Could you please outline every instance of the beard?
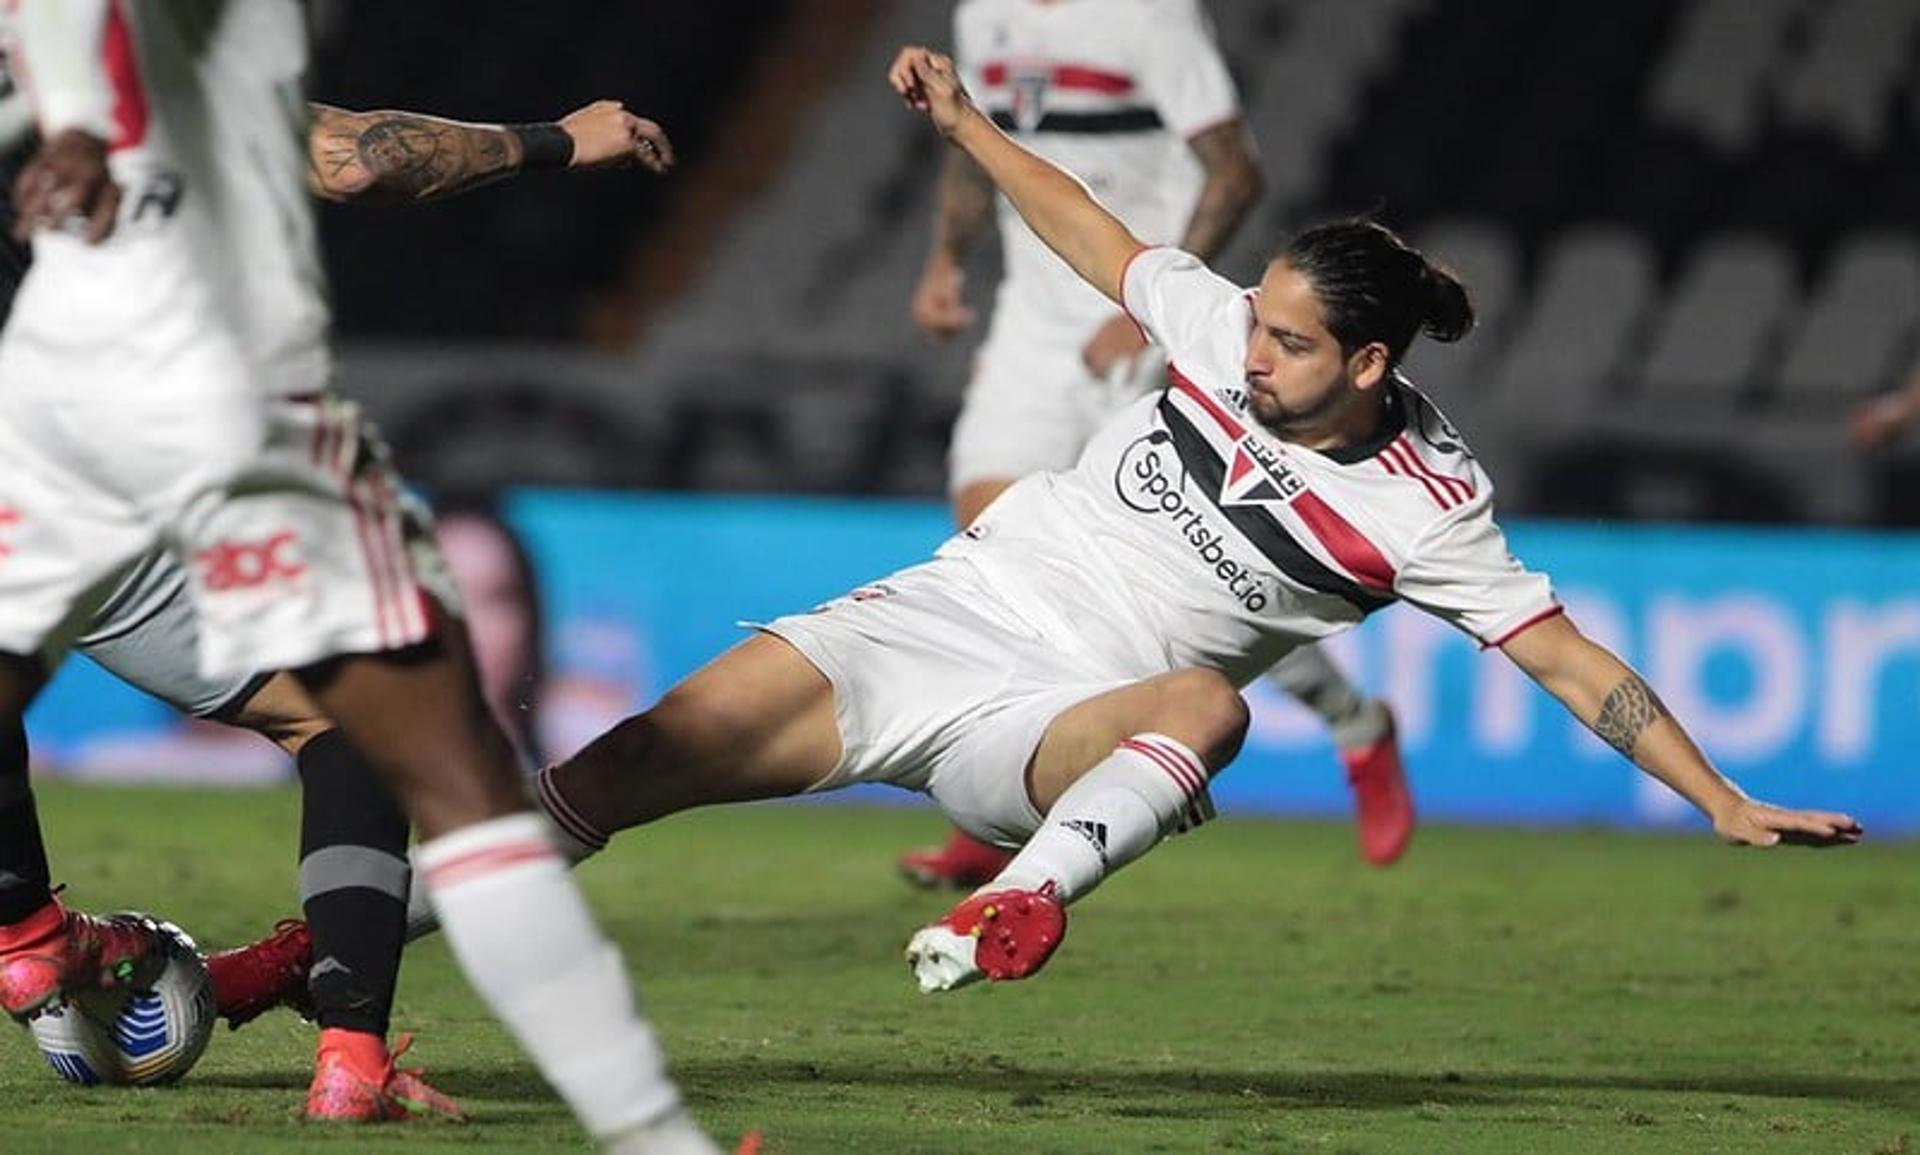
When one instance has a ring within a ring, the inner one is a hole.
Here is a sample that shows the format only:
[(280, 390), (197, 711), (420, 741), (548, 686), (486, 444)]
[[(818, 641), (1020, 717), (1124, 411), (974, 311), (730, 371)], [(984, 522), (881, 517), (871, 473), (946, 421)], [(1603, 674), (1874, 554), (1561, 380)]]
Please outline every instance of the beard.
[(1288, 405), (1274, 392), (1262, 389), (1248, 382), (1248, 410), (1259, 424), (1271, 432), (1282, 437), (1317, 431), (1331, 424), (1331, 420), (1342, 403), (1342, 390), (1330, 389), (1312, 402), (1304, 405)]

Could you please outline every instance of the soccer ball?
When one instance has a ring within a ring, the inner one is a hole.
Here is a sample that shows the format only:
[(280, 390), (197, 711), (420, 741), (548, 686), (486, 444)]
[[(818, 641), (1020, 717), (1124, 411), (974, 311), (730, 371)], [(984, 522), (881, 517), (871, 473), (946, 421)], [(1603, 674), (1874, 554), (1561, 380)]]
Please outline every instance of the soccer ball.
[(83, 992), (35, 1017), (28, 1025), (40, 1052), (57, 1074), (74, 1084), (146, 1086), (174, 1082), (187, 1073), (205, 1049), (217, 1018), (211, 974), (191, 938), (176, 926), (140, 913), (124, 912), (110, 918), (143, 920), (156, 932), (157, 946), (129, 982), (114, 990)]

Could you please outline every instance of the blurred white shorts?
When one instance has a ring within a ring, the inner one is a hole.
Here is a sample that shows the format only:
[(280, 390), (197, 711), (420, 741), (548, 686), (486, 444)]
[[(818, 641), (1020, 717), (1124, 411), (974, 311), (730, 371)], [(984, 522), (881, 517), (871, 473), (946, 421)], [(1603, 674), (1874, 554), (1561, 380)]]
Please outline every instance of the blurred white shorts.
[(1014, 480), (1039, 471), (1071, 469), (1092, 436), (1119, 410), (1146, 393), (1165, 387), (1165, 355), (1152, 346), (1107, 378), (1096, 377), (1082, 361), (1082, 346), (1091, 333), (1050, 331), (997, 316), (994, 326), (978, 354), (949, 445), (949, 493), (956, 494), (968, 485), (989, 480)]

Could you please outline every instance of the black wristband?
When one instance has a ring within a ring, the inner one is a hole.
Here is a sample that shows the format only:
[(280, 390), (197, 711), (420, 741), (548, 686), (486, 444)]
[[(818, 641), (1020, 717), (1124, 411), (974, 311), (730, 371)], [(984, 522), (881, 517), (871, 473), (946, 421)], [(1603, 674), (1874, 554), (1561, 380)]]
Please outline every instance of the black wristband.
[(522, 148), (521, 168), (527, 170), (566, 168), (574, 156), (574, 139), (555, 122), (507, 125), (506, 129), (520, 141)]

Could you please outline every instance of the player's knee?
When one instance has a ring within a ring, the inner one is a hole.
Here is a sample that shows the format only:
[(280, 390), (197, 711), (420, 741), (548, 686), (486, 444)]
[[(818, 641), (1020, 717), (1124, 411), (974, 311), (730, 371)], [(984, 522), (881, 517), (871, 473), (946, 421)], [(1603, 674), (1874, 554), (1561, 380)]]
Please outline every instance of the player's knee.
[(1163, 683), (1164, 713), (1171, 715), (1172, 721), (1166, 728), (1182, 738), (1217, 771), (1237, 754), (1250, 725), (1250, 712), (1243, 697), (1232, 683), (1213, 670), (1190, 669), (1170, 674)]

